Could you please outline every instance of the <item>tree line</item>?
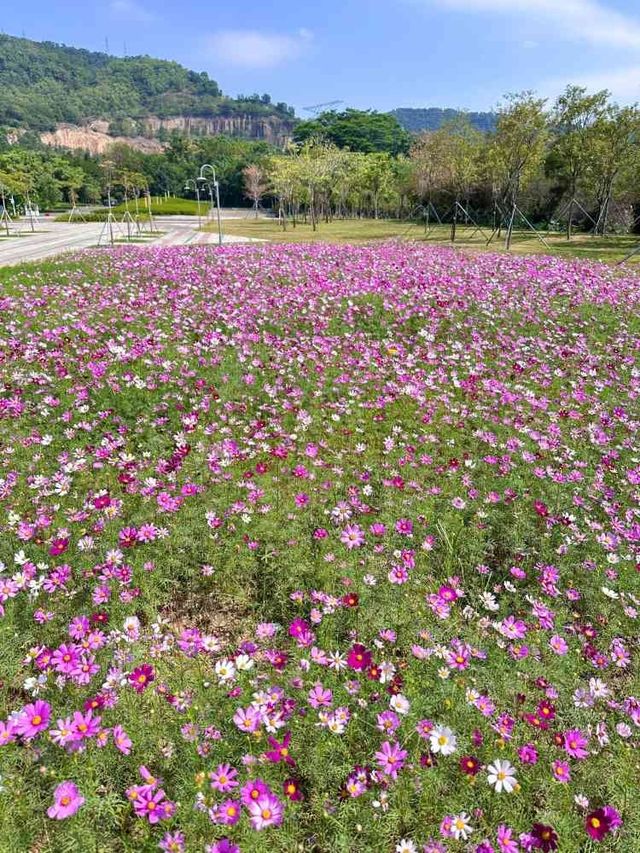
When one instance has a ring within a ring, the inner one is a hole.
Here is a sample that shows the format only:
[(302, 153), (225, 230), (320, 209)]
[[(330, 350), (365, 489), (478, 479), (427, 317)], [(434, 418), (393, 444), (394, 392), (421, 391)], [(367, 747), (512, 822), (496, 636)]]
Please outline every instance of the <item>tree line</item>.
[(507, 238), (518, 223), (563, 225), (569, 238), (576, 227), (602, 234), (612, 230), (633, 230), (640, 193), (640, 111), (637, 106), (618, 106), (605, 90), (591, 94), (581, 87), (569, 86), (551, 105), (529, 91), (507, 97), (497, 112), (494, 131), (479, 132), (465, 116), (458, 116), (436, 130), (416, 136), (406, 135), (393, 116), (354, 110), (327, 114), (298, 126), (295, 139), (283, 152), (263, 142), (221, 136), (193, 138), (173, 134), (160, 154), (144, 154), (124, 144), (114, 144), (104, 157), (45, 149), (34, 134), (25, 134), (18, 144), (0, 146), (0, 189), (20, 204), (31, 201), (41, 205), (104, 202), (107, 192), (117, 201), (133, 193), (189, 195), (184, 187), (197, 176), (202, 162), (215, 164), (223, 204), (271, 208), (286, 228), (304, 219), (316, 227), (334, 217), (386, 216), (447, 222), (453, 241), (461, 222), (506, 230)]
[(636, 208), (640, 199), (640, 111), (637, 106), (618, 106), (605, 90), (591, 94), (580, 86), (568, 86), (552, 105), (530, 91), (507, 96), (497, 112), (493, 131), (481, 133), (464, 114), (444, 123), (439, 129), (415, 136), (407, 150), (396, 153), (391, 150), (366, 154), (341, 147), (334, 133), (322, 133), (322, 124), (331, 128), (343, 123), (330, 116), (315, 122), (315, 135), (297, 133), (304, 143), (269, 160), (264, 182), (276, 198), (280, 219), (294, 223), (303, 211), (314, 225), (323, 218), (346, 215), (384, 215), (438, 218), (450, 225), (452, 241), (460, 220), (507, 231), (507, 242), (516, 223), (562, 225), (570, 239), (573, 227), (581, 227), (603, 235), (612, 229), (631, 231), (636, 225)]

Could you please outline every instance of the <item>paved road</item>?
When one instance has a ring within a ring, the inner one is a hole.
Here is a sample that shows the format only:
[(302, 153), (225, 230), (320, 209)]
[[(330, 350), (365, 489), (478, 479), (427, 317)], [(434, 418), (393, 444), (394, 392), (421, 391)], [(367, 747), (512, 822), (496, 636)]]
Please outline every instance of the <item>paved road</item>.
[[(50, 219), (45, 219), (38, 225), (35, 233), (31, 233), (29, 223), (23, 221), (19, 223), (20, 236), (0, 237), (0, 267), (44, 259), (64, 252), (97, 246), (103, 227), (103, 223), (57, 222)], [(197, 231), (197, 218), (184, 216), (159, 217), (154, 221), (162, 233), (141, 243), (133, 243), (130, 245), (155, 245), (218, 244), (217, 232)], [(224, 235), (223, 243), (251, 242), (252, 238), (245, 238), (229, 235)], [(116, 231), (116, 238), (126, 236), (126, 227), (119, 224)]]

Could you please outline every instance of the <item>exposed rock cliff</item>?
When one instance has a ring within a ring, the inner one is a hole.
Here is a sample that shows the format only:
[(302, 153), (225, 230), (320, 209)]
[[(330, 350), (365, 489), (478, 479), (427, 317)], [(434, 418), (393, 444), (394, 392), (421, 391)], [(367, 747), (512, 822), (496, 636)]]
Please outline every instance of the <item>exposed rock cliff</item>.
[(40, 136), (43, 143), (50, 146), (86, 150), (93, 154), (102, 154), (113, 142), (122, 142), (146, 153), (153, 153), (163, 150), (162, 142), (157, 137), (167, 133), (178, 132), (187, 136), (208, 136), (222, 134), (239, 137), (264, 140), (276, 146), (283, 146), (291, 136), (295, 122), (275, 117), (256, 117), (240, 115), (236, 116), (197, 117), (179, 116), (169, 118), (147, 117), (135, 121), (138, 135), (128, 136), (111, 135), (109, 121), (95, 120), (85, 125), (59, 124), (54, 131), (44, 132)]
[(156, 139), (140, 136), (130, 137), (112, 136), (107, 133), (108, 122), (94, 122), (83, 127), (67, 124), (59, 124), (55, 131), (42, 133), (40, 137), (42, 142), (48, 146), (65, 148), (86, 150), (93, 155), (103, 154), (108, 147), (116, 142), (123, 142), (138, 150), (148, 153), (156, 153), (162, 151), (163, 145)]

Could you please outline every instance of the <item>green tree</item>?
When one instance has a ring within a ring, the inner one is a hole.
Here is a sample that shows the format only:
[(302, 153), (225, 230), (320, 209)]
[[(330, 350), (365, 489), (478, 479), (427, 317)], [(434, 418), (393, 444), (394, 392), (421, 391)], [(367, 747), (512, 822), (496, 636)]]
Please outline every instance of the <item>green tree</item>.
[(548, 120), (544, 109), (546, 101), (534, 97), (533, 93), (527, 91), (506, 96), (506, 103), (499, 109), (496, 130), (492, 138), (490, 153), (490, 163), (500, 201), (505, 207), (509, 218), (506, 242), (506, 248), (510, 247), (514, 223), (521, 191), (539, 171), (544, 155), (549, 132)]
[(586, 179), (594, 161), (595, 145), (598, 135), (593, 128), (605, 115), (609, 94), (605, 89), (589, 96), (585, 88), (577, 86), (568, 86), (555, 102), (551, 123), (553, 139), (547, 162), (547, 169), (549, 173), (560, 179), (570, 200), (569, 205), (566, 230), (567, 241), (571, 239), (573, 216), (576, 195)]
[(338, 147), (366, 153), (382, 152), (394, 155), (409, 152), (411, 137), (401, 126), (395, 117), (390, 114), (380, 113), (372, 110), (362, 111), (348, 108), (345, 112), (328, 111), (312, 120), (299, 123), (294, 130), (294, 142), (303, 143), (313, 138), (322, 138)]

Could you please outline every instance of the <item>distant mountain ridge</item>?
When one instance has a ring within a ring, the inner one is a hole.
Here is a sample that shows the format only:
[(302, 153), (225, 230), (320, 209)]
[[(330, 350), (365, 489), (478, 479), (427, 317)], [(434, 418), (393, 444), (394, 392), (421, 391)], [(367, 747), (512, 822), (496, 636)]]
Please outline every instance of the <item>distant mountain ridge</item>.
[(391, 111), (391, 113), (405, 130), (414, 133), (436, 130), (446, 122), (461, 116), (466, 116), (473, 127), (483, 132), (490, 132), (495, 129), (497, 116), (494, 112), (483, 112), (465, 111), (448, 108), (441, 108), (432, 107), (428, 108), (398, 108)]

